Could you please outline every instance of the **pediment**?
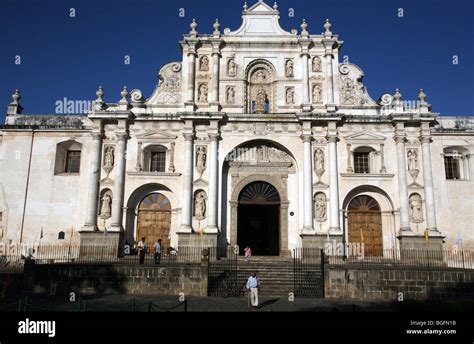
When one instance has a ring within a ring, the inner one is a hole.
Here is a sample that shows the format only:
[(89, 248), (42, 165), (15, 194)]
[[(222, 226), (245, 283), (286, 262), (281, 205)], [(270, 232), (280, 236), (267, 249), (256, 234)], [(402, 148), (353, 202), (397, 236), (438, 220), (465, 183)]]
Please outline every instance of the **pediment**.
[(146, 140), (173, 140), (177, 138), (177, 136), (161, 131), (153, 131), (151, 132), (147, 132), (143, 134), (139, 135), (137, 135), (137, 139)]
[(243, 21), (239, 29), (229, 32), (224, 31), (225, 36), (267, 36), (274, 35), (278, 36), (285, 35), (291, 35), (291, 33), (282, 29), (279, 23), (279, 12), (276, 6), (274, 9), (263, 1), (259, 1), (243, 11), (242, 16)]
[(348, 136), (345, 137), (345, 140), (349, 142), (364, 142), (385, 141), (386, 137), (381, 135), (369, 132), (359, 132), (361, 133), (352, 134)]
[(262, 1), (258, 1), (258, 2), (251, 6), (247, 11), (248, 14), (258, 12), (266, 12), (271, 13), (275, 12), (272, 7), (269, 6), (269, 5)]

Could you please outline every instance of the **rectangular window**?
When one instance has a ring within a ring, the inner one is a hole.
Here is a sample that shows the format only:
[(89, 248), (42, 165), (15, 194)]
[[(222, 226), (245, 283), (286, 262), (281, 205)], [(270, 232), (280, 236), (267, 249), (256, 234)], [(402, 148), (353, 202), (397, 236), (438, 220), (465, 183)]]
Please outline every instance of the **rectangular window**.
[(166, 151), (154, 151), (156, 152), (151, 152), (150, 171), (153, 172), (165, 172), (166, 158)]
[(73, 151), (71, 150), (66, 152), (66, 159), (65, 172), (68, 173), (79, 173), (80, 167), (80, 165), (81, 151)]
[(456, 159), (450, 156), (445, 156), (444, 159), (445, 169), (446, 179), (452, 179), (450, 180), (460, 179), (459, 166), (459, 160)]
[(354, 155), (354, 169), (355, 173), (370, 173), (369, 168), (369, 153), (363, 152), (355, 152)]
[(0, 222), (2, 222), (3, 218), (3, 214), (4, 213), (0, 212)]

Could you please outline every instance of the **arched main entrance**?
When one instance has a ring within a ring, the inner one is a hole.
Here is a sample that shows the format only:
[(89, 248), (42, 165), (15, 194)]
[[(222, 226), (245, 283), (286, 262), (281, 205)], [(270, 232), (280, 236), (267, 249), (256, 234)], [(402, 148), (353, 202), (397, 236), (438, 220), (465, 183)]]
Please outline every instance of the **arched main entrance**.
[(259, 181), (255, 181), (245, 186), (239, 194), (238, 205), (238, 218), (237, 241), (242, 253), (244, 248), (248, 245), (250, 246), (254, 255), (279, 255), (280, 251), (280, 196), (276, 188), (267, 182)]
[(352, 199), (348, 206), (348, 238), (349, 244), (363, 244), (365, 256), (383, 256), (382, 220), (380, 204), (372, 197), (365, 195), (361, 195)]
[(143, 198), (138, 208), (137, 233), (137, 241), (144, 237), (146, 238), (146, 244), (150, 247), (159, 239), (161, 239), (163, 247), (169, 247), (170, 243), (169, 232), (170, 234), (171, 220), (171, 205), (167, 197), (160, 193), (151, 193)]

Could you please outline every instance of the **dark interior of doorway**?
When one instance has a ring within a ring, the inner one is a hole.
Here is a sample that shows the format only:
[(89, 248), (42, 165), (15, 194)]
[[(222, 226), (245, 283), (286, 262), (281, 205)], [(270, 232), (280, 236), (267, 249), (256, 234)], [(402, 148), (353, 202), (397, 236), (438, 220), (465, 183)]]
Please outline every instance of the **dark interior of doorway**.
[(239, 204), (238, 209), (238, 223), (237, 242), (239, 246), (241, 255), (246, 245), (250, 246), (253, 255), (266, 256), (279, 256), (279, 205), (267, 205), (245, 204)]

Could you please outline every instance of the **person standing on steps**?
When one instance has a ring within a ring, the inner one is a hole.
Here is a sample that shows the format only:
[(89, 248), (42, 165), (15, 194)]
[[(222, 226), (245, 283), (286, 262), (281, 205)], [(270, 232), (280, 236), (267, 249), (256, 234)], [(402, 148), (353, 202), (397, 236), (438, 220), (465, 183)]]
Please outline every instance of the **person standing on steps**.
[(156, 243), (154, 245), (154, 258), (155, 264), (160, 264), (162, 249), (162, 240), (160, 239), (158, 239)]
[(245, 249), (244, 250), (244, 254), (246, 262), (250, 262), (249, 261), (252, 255), (252, 252), (249, 246), (247, 245)]
[(145, 242), (145, 237), (142, 237), (140, 241), (137, 246), (139, 253), (139, 264), (144, 264), (145, 257), (147, 246)]
[(251, 303), (254, 308), (258, 308), (258, 296), (260, 284), (260, 282), (256, 272), (253, 272), (251, 276), (248, 279), (246, 284), (246, 288), (250, 290)]

